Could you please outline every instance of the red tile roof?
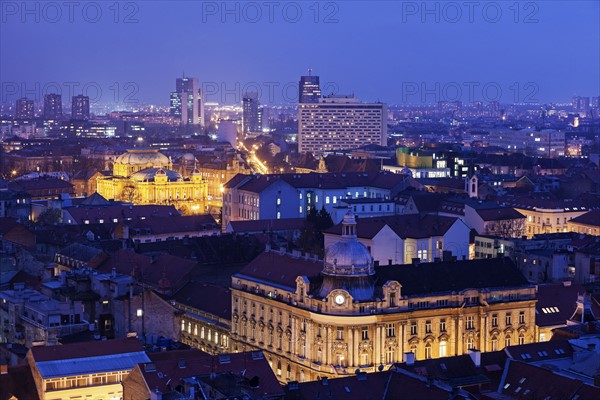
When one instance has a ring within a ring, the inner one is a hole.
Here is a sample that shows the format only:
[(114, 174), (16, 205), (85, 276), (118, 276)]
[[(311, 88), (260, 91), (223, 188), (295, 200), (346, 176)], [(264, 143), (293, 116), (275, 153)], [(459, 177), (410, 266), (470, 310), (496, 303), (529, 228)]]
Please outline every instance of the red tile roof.
[[(131, 228), (148, 229), (150, 234), (186, 233), (184, 232), (197, 232), (209, 230), (220, 230), (214, 218), (209, 214), (202, 215), (184, 216), (178, 214), (166, 217), (157, 217), (147, 218), (143, 220), (134, 220), (129, 223)], [(142, 230), (141, 234), (145, 234)]]
[(298, 230), (303, 228), (305, 222), (305, 218), (289, 218), (287, 219), (268, 219), (258, 220), (236, 221), (232, 221), (229, 223), (234, 233), (246, 233), (263, 232), (287, 230)]
[[(600, 388), (587, 385), (580, 381), (556, 374), (549, 370), (521, 362), (509, 360), (506, 373), (506, 377), (500, 384), (499, 390), (501, 394), (508, 396), (513, 399), (523, 400), (540, 399), (552, 400), (575, 399), (600, 399)], [(587, 397), (574, 397), (579, 393), (585, 393)]]
[[(256, 193), (260, 192), (273, 183), (281, 180), (296, 188), (308, 188), (339, 189), (351, 187), (361, 187), (366, 186), (387, 189), (392, 189), (400, 186), (407, 178), (407, 176), (384, 171), (376, 172), (329, 173), (287, 174), (255, 175), (237, 175), (225, 185), (227, 188), (236, 187), (239, 189)], [(245, 183), (243, 178), (248, 178)]]
[(227, 319), (231, 319), (231, 291), (227, 288), (202, 282), (188, 282), (185, 286), (180, 289), (172, 298), (179, 303), (210, 313), (221, 318)]
[(568, 319), (572, 316), (576, 308), (577, 296), (585, 292), (585, 288), (578, 284), (571, 284), (567, 286), (561, 283), (559, 284), (549, 284), (539, 285), (537, 290), (536, 317), (536, 325), (541, 326), (545, 326), (564, 325)]
[(301, 257), (293, 257), (288, 254), (281, 254), (275, 251), (268, 251), (260, 254), (245, 267), (236, 275), (244, 275), (252, 278), (285, 286), (288, 288), (296, 288), (296, 278), (303, 275), (308, 276), (315, 276), (319, 275), (322, 269), (323, 265), (321, 261), (307, 260)]
[(122, 221), (128, 218), (135, 219), (147, 218), (168, 217), (180, 215), (174, 206), (150, 205), (137, 205), (133, 206), (116, 204), (108, 206), (83, 206), (69, 207), (64, 209), (73, 217), (74, 223), (83, 224), (86, 219), (90, 224), (99, 223), (101, 219), (107, 224), (112, 224), (114, 219)]
[(127, 338), (125, 339), (117, 339), (113, 340), (85, 342), (53, 346), (33, 347), (30, 350), (35, 361), (38, 362), (91, 357), (104, 356), (109, 355), (144, 351), (141, 344), (136, 338)]
[(515, 219), (524, 219), (525, 216), (513, 208), (507, 207), (499, 207), (497, 208), (477, 208), (476, 211), (479, 216), (485, 221), (493, 221)]
[(427, 383), (426, 381), (411, 377), (401, 373), (392, 371), (363, 374), (353, 376), (300, 383), (286, 387), (286, 400), (338, 399), (356, 400), (373, 399), (390, 400), (394, 399), (411, 400), (447, 400), (450, 396), (449, 392)]
[(596, 209), (588, 212), (584, 214), (572, 219), (569, 223), (574, 223), (597, 227), (600, 226), (600, 209)]
[(14, 397), (20, 400), (38, 400), (39, 398), (37, 391), (36, 386), (30, 367), (27, 365), (16, 366), (8, 367), (8, 374), (0, 374), (0, 400), (8, 400)]
[(126, 250), (119, 250), (99, 266), (96, 270), (106, 273), (110, 273), (114, 267), (118, 273), (132, 275), (146, 283), (158, 287), (162, 277), (167, 278), (173, 288), (181, 287), (186, 282), (189, 275), (196, 266), (196, 262), (167, 254), (161, 254), (153, 257), (147, 255), (139, 254)]
[(530, 362), (536, 362), (560, 358), (571, 358), (574, 350), (570, 343), (566, 340), (553, 340), (551, 341), (542, 342), (520, 345), (510, 346), (504, 349), (505, 353), (511, 358), (517, 361)]
[[(179, 351), (157, 353), (157, 356), (149, 354), (155, 371), (149, 371), (153, 368), (147, 368), (148, 364), (139, 364), (138, 366), (146, 382), (147, 387), (158, 390), (163, 393), (170, 391), (168, 384), (174, 388), (181, 379), (196, 376), (207, 375), (211, 373), (225, 373), (229, 372), (241, 375), (242, 371), (246, 371), (244, 376), (250, 379), (256, 376), (259, 378), (259, 388), (251, 389), (257, 396), (283, 396), (283, 391), (266, 359), (262, 356), (262, 352), (252, 352), (234, 353), (226, 355), (211, 355), (195, 350)], [(180, 368), (179, 363), (181, 359), (185, 360), (185, 368)]]

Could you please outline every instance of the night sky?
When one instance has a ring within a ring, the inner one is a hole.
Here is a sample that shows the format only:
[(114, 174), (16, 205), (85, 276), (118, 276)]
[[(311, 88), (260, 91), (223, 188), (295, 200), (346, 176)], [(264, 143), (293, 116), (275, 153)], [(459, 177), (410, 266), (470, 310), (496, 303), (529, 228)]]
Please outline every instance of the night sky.
[(430, 103), (440, 100), (499, 100), (503, 102), (568, 102), (573, 95), (600, 96), (600, 1), (544, 1), (516, 3), (512, 1), (475, 2), (472, 10), (462, 2), (426, 2), (429, 13), (422, 9), (423, 1), (372, 2), (350, 1), (328, 2), (264, 2), (163, 2), (159, 1), (115, 2), (79, 2), (71, 17), (63, 2), (28, 2), (29, 12), (23, 15), (22, 2), (2, 1), (0, 76), (2, 83), (2, 103), (23, 96), (33, 97), (51, 82), (58, 82), (66, 98), (72, 81), (102, 91), (102, 95), (88, 94), (100, 103), (123, 103), (129, 100), (138, 100), (144, 103), (167, 104), (169, 93), (182, 73), (200, 78), (207, 90), (207, 101), (236, 103), (242, 91), (260, 86), (262, 103), (278, 103), (295, 100), (295, 85), (310, 66), (328, 91), (351, 93), (364, 100), (378, 100), (390, 103)]

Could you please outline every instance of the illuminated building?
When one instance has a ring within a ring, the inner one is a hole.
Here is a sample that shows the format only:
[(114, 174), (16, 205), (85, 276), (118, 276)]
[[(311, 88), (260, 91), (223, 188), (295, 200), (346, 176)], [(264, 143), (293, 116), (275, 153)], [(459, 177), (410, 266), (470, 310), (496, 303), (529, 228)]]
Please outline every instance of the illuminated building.
[(202, 90), (199, 86), (197, 78), (182, 77), (176, 79), (176, 90), (170, 94), (170, 112), (171, 116), (178, 118), (182, 125), (197, 125), (204, 126), (204, 102)]
[(387, 145), (387, 106), (382, 103), (361, 103), (357, 98), (337, 96), (337, 97), (322, 97), (318, 103), (299, 103), (298, 108), (298, 151), (304, 153), (308, 152), (317, 153), (345, 149), (353, 149), (370, 144)]
[(27, 353), (27, 360), (30, 367), (37, 390), (37, 394), (41, 400), (50, 399), (88, 398), (96, 399), (117, 400), (123, 398), (121, 382), (138, 363), (150, 362), (141, 344), (137, 339), (131, 339), (111, 340), (93, 343), (87, 342), (57, 346), (41, 347), (34, 347)]
[(72, 101), (71, 118), (75, 120), (88, 120), (90, 117), (90, 111), (89, 96), (78, 95), (72, 97)]
[(343, 219), (343, 239), (328, 248), (323, 263), (312, 257), (267, 250), (232, 278), (232, 338), (234, 350), (247, 346), (262, 349), (280, 381), (305, 380), (355, 374), (356, 370), (372, 372), (414, 356), (417, 360), (467, 354), (470, 349), (477, 349), (483, 352), (499, 350), (511, 345), (535, 342), (535, 287), (527, 282), (510, 260), (503, 258), (485, 260), (440, 262), (411, 265), (375, 266), (369, 250), (357, 240), (354, 216), (350, 213)]
[(321, 96), (321, 91), (320, 87), (319, 76), (312, 76), (311, 74), (312, 70), (309, 69), (309, 76), (300, 76), (299, 89), (299, 103), (318, 103)]
[(259, 102), (257, 93), (246, 93), (243, 98), (243, 133), (262, 132), (261, 119), (259, 109)]
[(34, 101), (26, 98), (21, 98), (16, 101), (16, 118), (25, 120), (34, 118)]
[(131, 202), (135, 204), (150, 204), (173, 205), (186, 214), (205, 213), (207, 205), (206, 184), (198, 170), (194, 170), (190, 176), (186, 177), (177, 172), (172, 170), (172, 164), (169, 158), (155, 150), (130, 150), (115, 159), (112, 176), (106, 176), (98, 177), (97, 184), (97, 192), (108, 199)]
[(44, 96), (44, 119), (49, 120), (56, 120), (62, 118), (62, 95), (58, 94), (51, 93)]

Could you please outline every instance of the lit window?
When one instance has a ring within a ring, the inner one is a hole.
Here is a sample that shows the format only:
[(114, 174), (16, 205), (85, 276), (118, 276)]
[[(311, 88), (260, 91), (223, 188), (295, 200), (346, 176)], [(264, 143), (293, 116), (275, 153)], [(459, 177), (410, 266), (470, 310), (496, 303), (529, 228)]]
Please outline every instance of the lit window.
[(329, 204), (330, 202), (330, 197), (328, 196), (326, 196), (325, 201), (326, 204)]
[(138, 317), (142, 317), (143, 315), (143, 309), (139, 308), (136, 311), (136, 316)]

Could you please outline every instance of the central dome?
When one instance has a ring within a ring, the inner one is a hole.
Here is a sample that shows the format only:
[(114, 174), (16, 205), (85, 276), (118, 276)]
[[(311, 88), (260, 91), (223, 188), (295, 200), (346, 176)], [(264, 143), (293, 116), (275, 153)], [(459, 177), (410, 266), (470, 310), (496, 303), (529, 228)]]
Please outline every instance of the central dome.
[(329, 247), (326, 251), (324, 261), (324, 267), (322, 272), (324, 275), (343, 276), (366, 276), (374, 274), (373, 261), (372, 257), (367, 247), (359, 241), (356, 236), (356, 222), (352, 211), (348, 211), (344, 217), (342, 224), (342, 235), (340, 241)]
[(147, 165), (156, 166), (169, 165), (170, 161), (168, 157), (162, 154), (155, 149), (145, 150), (133, 149), (135, 150), (129, 150), (125, 153), (117, 157), (115, 161), (116, 163), (128, 165)]

